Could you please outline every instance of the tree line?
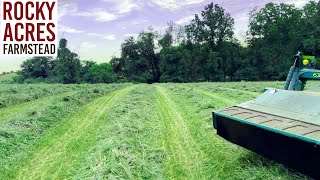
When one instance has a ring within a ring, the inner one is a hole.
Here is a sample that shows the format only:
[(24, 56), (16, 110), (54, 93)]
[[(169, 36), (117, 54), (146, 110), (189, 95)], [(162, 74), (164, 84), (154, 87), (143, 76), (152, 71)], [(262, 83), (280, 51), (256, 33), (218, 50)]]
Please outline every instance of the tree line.
[(289, 4), (268, 3), (260, 10), (255, 9), (250, 12), (249, 29), (246, 33), (242, 42), (235, 38), (234, 31), (234, 18), (221, 7), (213, 3), (208, 4), (200, 14), (196, 14), (190, 23), (184, 26), (179, 26), (173, 23), (168, 23), (168, 28), (164, 34), (160, 34), (151, 28), (146, 31), (141, 32), (137, 38), (129, 37), (121, 44), (121, 57), (113, 57), (109, 63), (97, 64), (91, 61), (80, 61), (78, 55), (70, 51), (67, 47), (67, 42), (64, 38), (60, 41), (58, 55), (56, 59), (41, 57), (29, 59), (22, 64), (22, 69), (19, 73), (19, 81), (23, 82), (27, 80), (42, 79), (52, 82), (69, 83), (78, 83), (82, 82), (91, 83), (125, 82), (130, 81), (150, 83), (167, 82), (191, 82), (214, 81), (233, 81), (246, 80), (253, 81), (276, 80), (285, 80), (289, 68), (293, 62), (291, 57), (299, 51), (309, 55), (320, 56), (320, 2), (311, 1), (301, 9)]
[(77, 54), (69, 50), (67, 46), (69, 42), (65, 39), (61, 39), (59, 43), (58, 53), (57, 58), (47, 57), (34, 57), (23, 62), (21, 66), (22, 70), (17, 72), (18, 75), (15, 79), (16, 82), (21, 83), (36, 83), (40, 82), (51, 83), (62, 83), (66, 84), (83, 83), (112, 83), (116, 81), (116, 77), (111, 64), (107, 63), (98, 64), (92, 61), (81, 61)]

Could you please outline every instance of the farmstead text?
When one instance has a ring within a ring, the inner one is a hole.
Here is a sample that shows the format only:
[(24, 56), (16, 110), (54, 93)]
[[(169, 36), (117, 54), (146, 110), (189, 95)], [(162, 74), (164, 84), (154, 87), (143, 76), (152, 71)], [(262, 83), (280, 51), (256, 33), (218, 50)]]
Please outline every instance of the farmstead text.
[(28, 0), (19, 1), (1, 0), (2, 11), (1, 14), (1, 55), (10, 55), (37, 56), (42, 55), (51, 56), (55, 56), (57, 52), (56, 42), (57, 34), (57, 1), (45, 1), (41, 0), (33, 1), (26, 1)]

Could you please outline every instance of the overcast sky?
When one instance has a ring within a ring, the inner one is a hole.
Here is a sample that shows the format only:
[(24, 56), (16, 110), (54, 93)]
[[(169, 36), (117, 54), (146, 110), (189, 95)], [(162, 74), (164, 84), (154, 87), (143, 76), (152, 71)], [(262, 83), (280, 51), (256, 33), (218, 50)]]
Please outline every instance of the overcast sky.
[[(301, 7), (310, 1), (306, 0), (216, 0), (212, 1), (206, 0), (59, 0), (59, 36), (66, 38), (69, 42), (69, 48), (80, 55), (82, 60), (93, 60), (99, 62), (108, 62), (113, 55), (119, 56), (120, 52), (120, 44), (129, 36), (135, 36), (149, 26), (160, 32), (164, 32), (167, 26), (167, 22), (171, 21), (183, 26), (190, 21), (194, 16), (194, 14), (199, 13), (203, 10), (204, 6), (212, 2), (219, 4), (221, 6), (235, 18), (235, 26), (236, 36), (238, 37), (247, 30), (249, 20), (248, 13), (256, 7), (260, 8), (269, 2), (281, 3), (282, 2), (294, 4), (298, 7)], [(7, 57), (0, 57), (0, 72), (19, 69), (19, 65), (27, 58)]]

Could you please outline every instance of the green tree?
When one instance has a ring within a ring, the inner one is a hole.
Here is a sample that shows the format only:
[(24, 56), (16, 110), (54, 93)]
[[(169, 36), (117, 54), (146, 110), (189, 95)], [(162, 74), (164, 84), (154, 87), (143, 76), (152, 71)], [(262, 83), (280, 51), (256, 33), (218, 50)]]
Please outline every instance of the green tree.
[(165, 48), (167, 49), (161, 53), (161, 66), (160, 64), (161, 70), (161, 82), (187, 82), (186, 71), (185, 62), (184, 64), (185, 56), (185, 50), (180, 46), (176, 47)]
[(301, 27), (301, 31), (303, 35), (303, 51), (307, 54), (319, 56), (320, 54), (320, 29), (319, 25), (320, 21), (320, 1), (317, 3), (313, 1), (310, 2), (304, 6), (303, 11), (303, 16), (302, 21), (304, 25), (302, 26)]
[(160, 58), (158, 53), (156, 53), (156, 48), (155, 42), (157, 39), (157, 34), (151, 29), (148, 31), (140, 33), (140, 34), (136, 41), (133, 37), (131, 37), (125, 40), (121, 47), (122, 51), (120, 61), (117, 61), (115, 58), (112, 62), (113, 68), (118, 71), (117, 74), (118, 74), (122, 71), (124, 71), (125, 76), (130, 80), (144, 82), (149, 82), (151, 83), (156, 82), (160, 82)]
[(125, 60), (124, 62), (123, 58), (119, 58), (113, 57), (110, 61), (111, 66), (113, 67), (113, 71), (114, 71), (117, 77), (117, 79), (121, 79), (125, 78), (125, 73), (124, 75), (125, 67)]
[(70, 51), (67, 47), (67, 43), (68, 43), (66, 39), (61, 39), (59, 43), (58, 55), (54, 65), (54, 75), (57, 80), (58, 78), (58, 81), (66, 84), (77, 83), (80, 81), (80, 73), (81, 65), (80, 60), (77, 54)]
[(86, 74), (88, 73), (92, 66), (96, 64), (96, 62), (90, 61), (83, 61), (82, 60), (81, 65), (79, 76), (81, 80), (84, 80)]
[(115, 82), (116, 77), (112, 67), (111, 64), (107, 63), (104, 63), (100, 64), (96, 64), (92, 65), (90, 69), (88, 71), (84, 76), (85, 81), (89, 83), (111, 83)]
[(201, 14), (201, 18), (196, 14), (190, 25), (187, 25), (186, 29), (188, 36), (193, 42), (202, 43), (208, 43), (211, 48), (215, 48), (219, 46), (221, 42), (231, 40), (233, 36), (234, 32), (233, 33), (234, 25), (234, 20), (229, 13), (226, 13), (224, 9), (217, 4), (211, 3), (205, 7)]
[(18, 73), (20, 77), (21, 80), (32, 78), (46, 78), (49, 76), (51, 69), (51, 62), (54, 60), (50, 57), (33, 57), (23, 62), (21, 66), (22, 70)]
[(160, 59), (159, 55), (155, 52), (156, 50), (155, 41), (156, 43), (156, 34), (151, 28), (148, 32), (144, 32), (140, 33), (139, 38), (138, 36), (137, 44), (139, 48), (139, 54), (141, 59), (146, 63), (146, 67), (147, 73), (150, 73), (151, 77), (152, 77), (151, 82), (160, 82), (160, 75), (161, 77), (160, 70)]
[(206, 69), (204, 70), (208, 73), (207, 77), (208, 75), (209, 80), (214, 81), (222, 81), (224, 77), (223, 78), (223, 73), (219, 68), (219, 63), (223, 62), (223, 60), (218, 52), (216, 52), (210, 51), (209, 56), (208, 54), (208, 59), (207, 66), (205, 66)]
[(294, 7), (293, 5), (283, 4), (268, 3), (265, 7), (258, 11), (251, 12), (249, 33), (250, 37), (249, 42), (249, 54), (252, 64), (250, 65), (257, 69), (259, 80), (266, 80), (285, 79), (287, 74), (288, 69), (292, 63), (292, 55), (301, 50), (302, 40), (302, 33), (300, 29), (303, 25), (301, 19), (302, 15), (302, 11)]
[(140, 54), (139, 53), (139, 47), (136, 41), (133, 37), (129, 37), (121, 46), (121, 58), (123, 61), (123, 72), (126, 77), (130, 80), (135, 81), (145, 82), (147, 81), (145, 77), (143, 77), (143, 76), (147, 70), (147, 66), (145, 60), (141, 58)]

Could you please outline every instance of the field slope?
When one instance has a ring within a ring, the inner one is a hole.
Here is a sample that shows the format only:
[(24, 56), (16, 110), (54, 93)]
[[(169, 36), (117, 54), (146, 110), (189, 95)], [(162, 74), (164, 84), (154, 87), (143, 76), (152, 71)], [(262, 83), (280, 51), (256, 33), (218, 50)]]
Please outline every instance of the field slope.
[(0, 75), (0, 82), (12, 82), (14, 77), (18, 76), (17, 75), (16, 73), (10, 73), (12, 74)]
[[(54, 96), (44, 97), (6, 107), (0, 109), (0, 157), (0, 179), (296, 179), (305, 177), (282, 166), (228, 142), (217, 136), (212, 127), (211, 112), (216, 110), (255, 98), (260, 94), (264, 87), (276, 87), (281, 88), (282, 82), (267, 83), (220, 83), (133, 85), (129, 84), (121, 85), (90, 85), (75, 87)], [(30, 127), (21, 126), (17, 128), (16, 124), (24, 124), (31, 121)], [(31, 119), (25, 117), (30, 111), (28, 107), (33, 108)], [(54, 120), (50, 117), (60, 113)], [(63, 86), (58, 88), (67, 88)]]

